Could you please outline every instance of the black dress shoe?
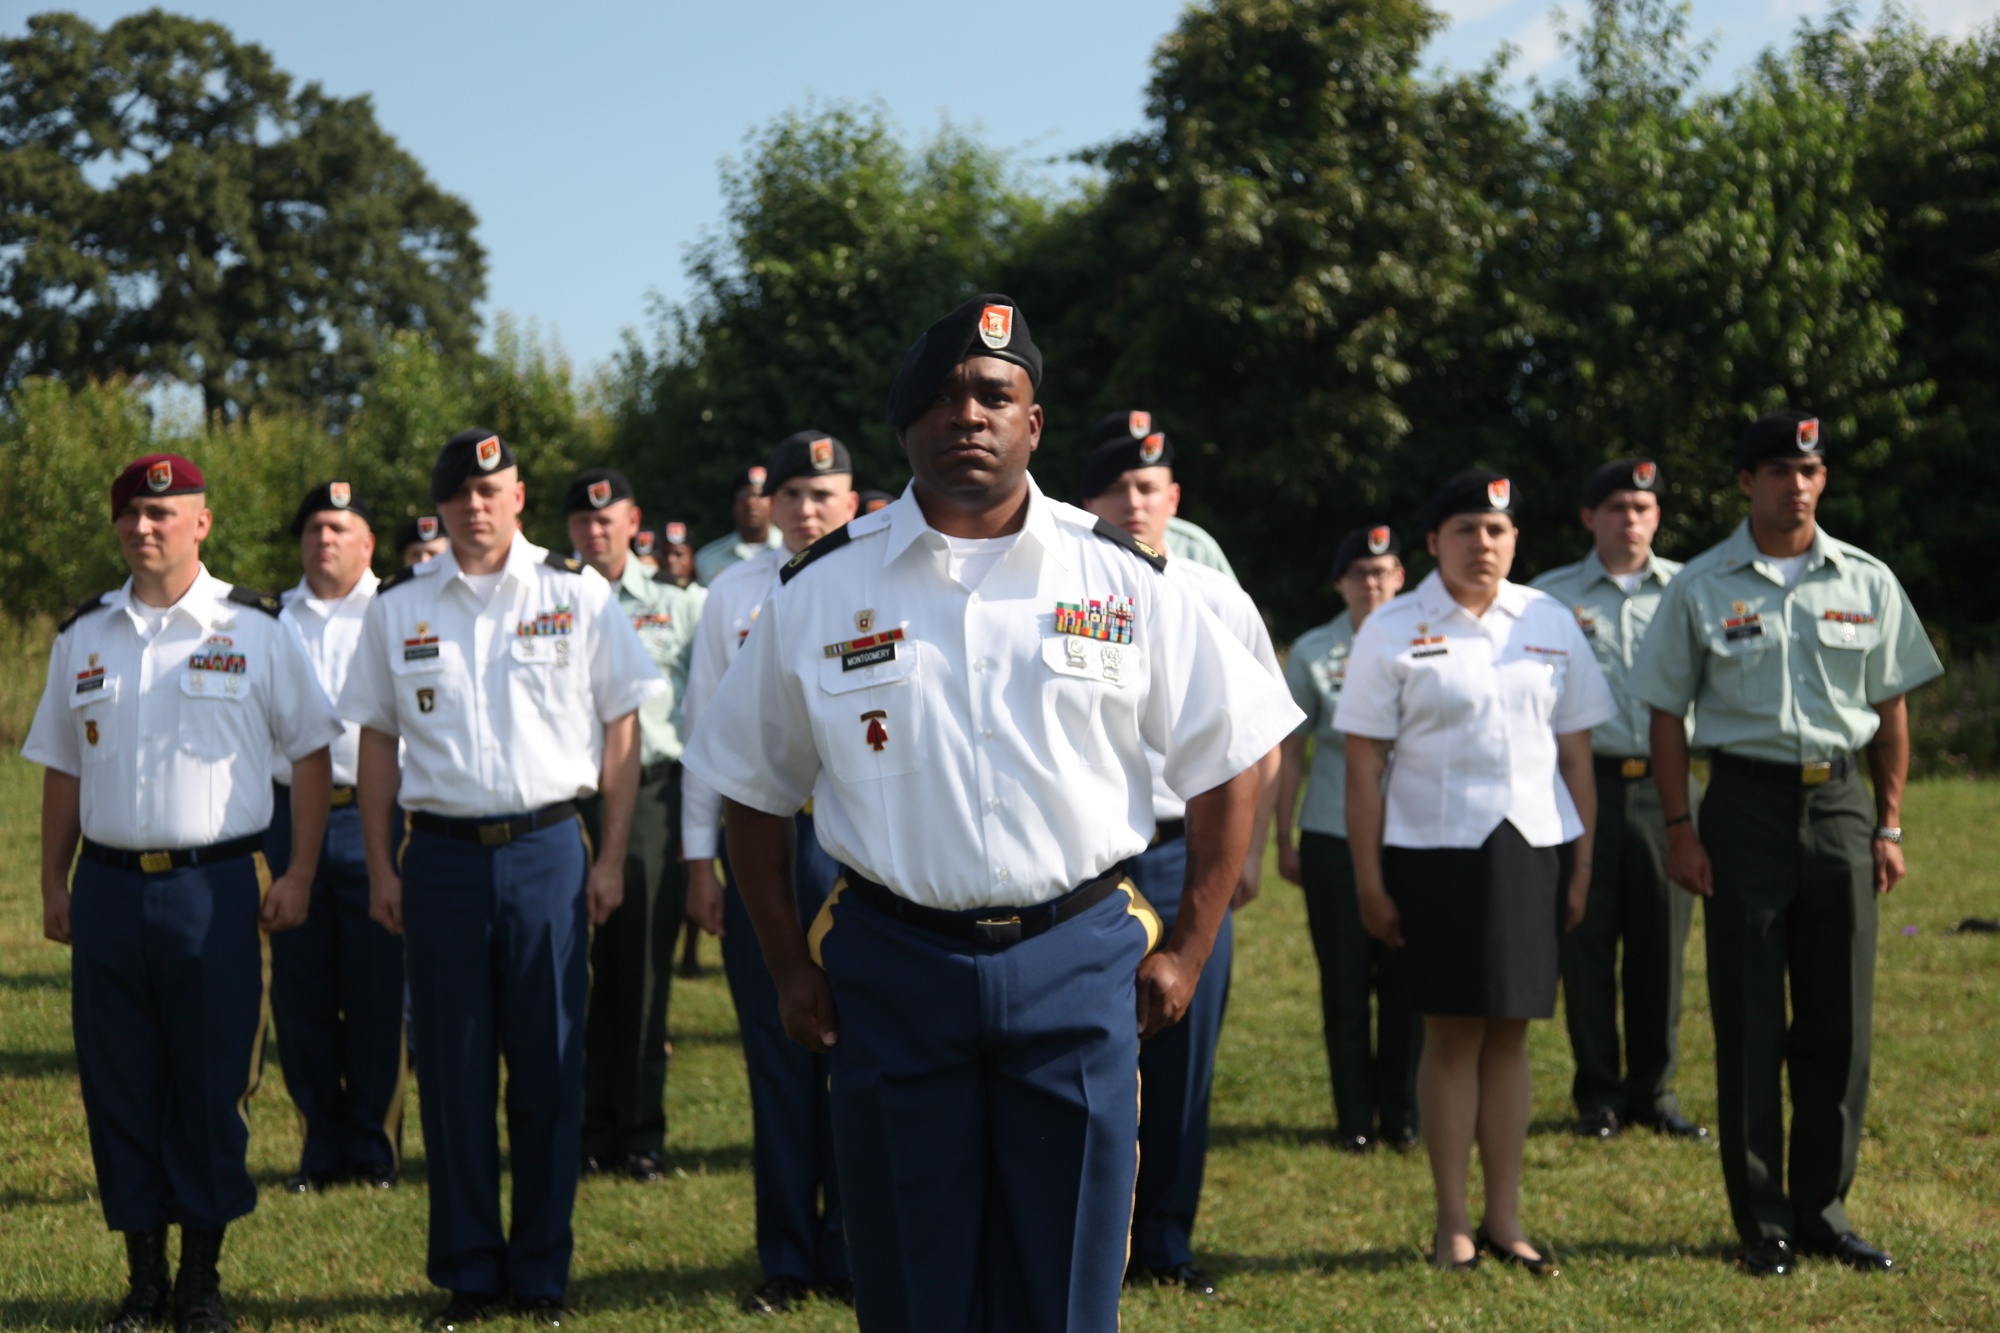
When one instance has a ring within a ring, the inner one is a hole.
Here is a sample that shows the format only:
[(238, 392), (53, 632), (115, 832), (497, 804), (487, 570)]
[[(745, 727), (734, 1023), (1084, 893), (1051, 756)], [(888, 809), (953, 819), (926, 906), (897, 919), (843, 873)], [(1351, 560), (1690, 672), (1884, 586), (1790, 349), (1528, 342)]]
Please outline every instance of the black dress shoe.
[(527, 1321), (538, 1326), (550, 1328), (560, 1328), (568, 1312), (562, 1298), (544, 1296), (540, 1297), (516, 1297), (513, 1303), (515, 1313)]
[(1621, 1132), (1621, 1124), (1616, 1114), (1607, 1108), (1597, 1108), (1583, 1114), (1575, 1124), (1574, 1131), (1578, 1136), (1606, 1141), (1616, 1137)]
[(1219, 1298), (1219, 1292), (1213, 1281), (1193, 1263), (1189, 1262), (1158, 1268), (1142, 1265), (1135, 1266), (1144, 1279), (1158, 1285), (1178, 1286), (1188, 1293), (1210, 1299)]
[(659, 1159), (649, 1154), (633, 1154), (625, 1160), (622, 1169), (624, 1176), (637, 1183), (653, 1183), (664, 1177), (664, 1167)]
[(1709, 1140), (1709, 1132), (1705, 1127), (1698, 1125), (1675, 1111), (1668, 1111), (1645, 1117), (1633, 1117), (1633, 1123), (1647, 1127), (1662, 1136), (1698, 1142)]
[(812, 1289), (816, 1295), (823, 1299), (837, 1302), (851, 1308), (855, 1305), (854, 1286), (851, 1279), (823, 1280)]
[(1482, 1225), (1475, 1234), (1475, 1246), (1496, 1258), (1501, 1263), (1523, 1268), (1536, 1277), (1556, 1277), (1561, 1275), (1561, 1270), (1546, 1254), (1531, 1258), (1498, 1244)]
[(587, 1179), (603, 1174), (604, 1169), (600, 1159), (594, 1156), (585, 1154), (580, 1158), (579, 1169), (580, 1178)]
[(1744, 1249), (1737, 1262), (1745, 1273), (1758, 1278), (1790, 1275), (1796, 1264), (1796, 1252), (1791, 1241), (1781, 1238), (1766, 1238)]
[(398, 1179), (395, 1169), (387, 1167), (364, 1167), (355, 1169), (350, 1173), (349, 1178), (353, 1183), (363, 1188), (377, 1190), (389, 1190), (396, 1187)]
[(1365, 1134), (1337, 1133), (1334, 1139), (1334, 1146), (1339, 1151), (1353, 1155), (1366, 1155), (1375, 1149), (1375, 1141)]
[(1399, 1154), (1406, 1154), (1417, 1148), (1421, 1141), (1418, 1132), (1414, 1130), (1406, 1130), (1392, 1136), (1385, 1136), (1385, 1140), (1390, 1148)]
[(495, 1314), (503, 1299), (499, 1294), (454, 1291), (445, 1307), (427, 1321), (426, 1327), (434, 1333), (450, 1333), (454, 1330), (484, 1321)]
[(1804, 1253), (1815, 1256), (1831, 1258), (1853, 1270), (1864, 1272), (1886, 1272), (1897, 1271), (1895, 1262), (1889, 1254), (1850, 1233), (1818, 1240), (1802, 1240), (1798, 1248)]
[(219, 1291), (209, 1290), (185, 1298), (176, 1297), (174, 1327), (177, 1333), (233, 1333), (234, 1326), (228, 1317), (222, 1303)]
[(337, 1173), (329, 1172), (307, 1172), (302, 1170), (287, 1178), (282, 1185), (284, 1191), (295, 1194), (314, 1194), (323, 1192), (338, 1183), (339, 1177)]
[(794, 1277), (780, 1275), (767, 1278), (764, 1282), (743, 1297), (738, 1308), (747, 1315), (775, 1315), (789, 1313), (811, 1294), (808, 1284)]

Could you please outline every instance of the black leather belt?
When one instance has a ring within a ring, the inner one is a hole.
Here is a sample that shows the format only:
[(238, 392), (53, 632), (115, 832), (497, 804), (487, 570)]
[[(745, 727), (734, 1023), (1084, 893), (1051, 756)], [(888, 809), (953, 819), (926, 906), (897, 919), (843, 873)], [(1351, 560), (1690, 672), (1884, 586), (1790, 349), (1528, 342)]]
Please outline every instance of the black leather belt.
[(517, 838), (577, 817), (577, 808), (573, 802), (559, 802), (527, 814), (510, 818), (489, 820), (447, 817), (420, 811), (410, 812), (411, 826), (416, 830), (478, 843), (487, 847), (504, 846)]
[(953, 912), (917, 904), (847, 868), (842, 869), (847, 889), (863, 902), (888, 915), (954, 939), (1007, 946), (1035, 937), (1085, 912), (1112, 894), (1129, 877), (1122, 863), (1066, 895), (1049, 902), (1021, 908), (980, 908)]
[(1650, 777), (1652, 769), (1648, 758), (1639, 757), (1593, 756), (1598, 777), (1634, 780)]
[(198, 848), (146, 851), (112, 848), (88, 838), (82, 839), (81, 854), (84, 858), (114, 869), (152, 874), (158, 874), (177, 869), (216, 864), (248, 856), (263, 849), (263, 835), (256, 834)]
[(1186, 836), (1186, 822), (1184, 818), (1157, 820), (1155, 834), (1148, 847), (1155, 847)]
[(1859, 761), (1854, 754), (1841, 755), (1831, 760), (1797, 764), (1785, 764), (1749, 758), (1718, 750), (1711, 755), (1712, 770), (1734, 772), (1744, 776), (1795, 787), (1820, 786), (1846, 777), (1858, 771)]
[(643, 766), (640, 773), (640, 785), (644, 786), (653, 784), (669, 777), (678, 764), (678, 760), (662, 760), (650, 765)]
[[(352, 806), (356, 799), (356, 788), (350, 785), (334, 785), (330, 790), (330, 808), (341, 808)], [(289, 785), (273, 780), (274, 793), (281, 799), (289, 800), (291, 789)]]

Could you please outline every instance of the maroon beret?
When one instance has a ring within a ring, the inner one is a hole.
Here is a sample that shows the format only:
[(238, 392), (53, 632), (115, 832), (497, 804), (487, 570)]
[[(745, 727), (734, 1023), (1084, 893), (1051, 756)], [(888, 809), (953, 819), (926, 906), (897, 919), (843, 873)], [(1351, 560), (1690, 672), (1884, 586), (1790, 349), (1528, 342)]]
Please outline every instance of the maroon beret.
[(174, 454), (161, 453), (143, 456), (131, 463), (118, 476), (111, 486), (111, 511), (114, 522), (134, 498), (200, 493), (205, 491), (205, 480), (201, 471), (192, 461)]

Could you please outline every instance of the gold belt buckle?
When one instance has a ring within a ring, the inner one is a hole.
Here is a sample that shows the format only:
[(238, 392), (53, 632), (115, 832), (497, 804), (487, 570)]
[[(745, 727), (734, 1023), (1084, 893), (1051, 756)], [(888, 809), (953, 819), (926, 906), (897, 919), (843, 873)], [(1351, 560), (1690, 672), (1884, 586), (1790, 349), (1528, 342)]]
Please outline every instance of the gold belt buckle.
[(505, 823), (481, 824), (478, 829), (480, 845), (487, 847), (497, 847), (509, 844), (513, 837), (513, 830), (510, 824)]
[(1621, 765), (1621, 776), (1627, 779), (1636, 779), (1646, 776), (1647, 770), (1647, 760), (1640, 758), (1626, 758)]
[(354, 787), (335, 787), (330, 794), (330, 808), (342, 808), (353, 804), (356, 798)]
[(1822, 786), (1831, 780), (1833, 773), (1833, 766), (1830, 760), (1802, 764), (1800, 770), (1800, 779), (1803, 786)]
[(1011, 915), (1003, 918), (982, 919), (974, 921), (974, 928), (987, 942), (998, 944), (1012, 944), (1020, 941), (1024, 935), (1022, 918), (1018, 915)]
[(146, 873), (163, 873), (173, 868), (172, 852), (167, 851), (149, 851), (140, 853), (139, 862), (141, 870)]

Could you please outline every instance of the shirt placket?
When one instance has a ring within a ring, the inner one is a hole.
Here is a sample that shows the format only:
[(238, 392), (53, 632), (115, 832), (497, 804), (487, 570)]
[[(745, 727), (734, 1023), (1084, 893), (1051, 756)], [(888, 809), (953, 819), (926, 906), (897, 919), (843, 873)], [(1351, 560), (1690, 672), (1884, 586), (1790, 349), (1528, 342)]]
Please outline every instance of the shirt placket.
[[(963, 646), (971, 727), (981, 742), (972, 747), (982, 843), (981, 854), (987, 864), (992, 888), (1001, 895), (1011, 889), (1012, 869), (1000, 861), (999, 850), (1005, 843), (998, 830), (1002, 804), (991, 756), (996, 736), (995, 720), (1004, 714), (1003, 703), (996, 695), (1000, 676), (992, 648), (1000, 641), (995, 616), (978, 589), (963, 594), (946, 575), (947, 596), (962, 601), (954, 616), (964, 627)], [(944, 576), (948, 555), (938, 551), (939, 573)], [(986, 582), (991, 583), (1000, 570), (998, 564), (987, 573)]]
[(498, 739), (492, 728), (488, 681), (490, 675), (497, 679), (499, 689), (506, 689), (504, 672), (496, 670), (499, 655), (508, 651), (508, 642), (500, 633), (504, 619), (513, 609), (513, 600), (503, 582), (474, 618), (474, 659), (468, 664), (472, 690), (470, 717), (481, 788), (486, 791), (497, 790)]

